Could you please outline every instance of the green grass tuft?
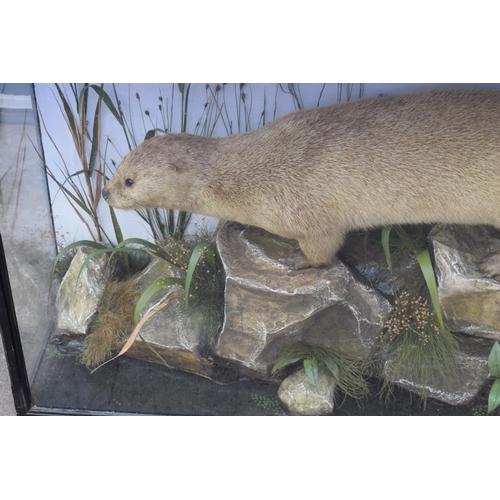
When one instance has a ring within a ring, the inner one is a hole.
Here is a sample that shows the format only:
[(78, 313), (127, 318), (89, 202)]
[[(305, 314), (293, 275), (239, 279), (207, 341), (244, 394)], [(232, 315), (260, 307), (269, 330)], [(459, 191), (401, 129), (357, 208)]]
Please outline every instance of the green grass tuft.
[(331, 374), (336, 383), (336, 388), (346, 395), (355, 398), (360, 398), (369, 394), (369, 386), (366, 378), (363, 373), (367, 365), (367, 361), (363, 359), (351, 360), (330, 349), (308, 346), (301, 344), (294, 344), (285, 348), (276, 361), (272, 370), (272, 374), (276, 376), (286, 367), (299, 361), (303, 361), (305, 366), (311, 366), (322, 367)]
[(427, 299), (419, 295), (412, 295), (404, 290), (394, 302), (394, 309), (386, 323), (380, 338), (382, 355), (385, 363), (385, 375), (381, 390), (388, 395), (392, 394), (394, 385), (393, 381), (403, 377), (421, 388), (419, 395), (425, 406), (427, 395), (425, 387), (431, 385), (446, 386), (453, 383), (459, 375), (458, 370), (458, 363), (459, 345), (457, 339), (447, 328), (443, 330), (434, 312)]

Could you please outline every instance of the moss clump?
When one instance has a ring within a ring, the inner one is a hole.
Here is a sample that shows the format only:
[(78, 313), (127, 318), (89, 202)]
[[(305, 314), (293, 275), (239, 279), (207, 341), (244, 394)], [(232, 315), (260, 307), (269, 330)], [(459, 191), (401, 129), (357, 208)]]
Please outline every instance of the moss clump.
[(281, 406), (280, 402), (278, 398), (272, 398), (264, 396), (260, 396), (253, 393), (251, 397), (254, 403), (261, 408), (275, 415), (280, 416), (285, 416), (287, 415)]
[(471, 410), (472, 415), (475, 416), (487, 416), (488, 414), (487, 408), (479, 407), (473, 407)]
[(116, 352), (120, 345), (130, 334), (134, 327), (134, 308), (140, 294), (140, 290), (136, 282), (136, 276), (132, 276), (126, 280), (122, 281), (114, 280), (109, 281), (98, 306), (97, 312), (89, 326), (89, 333), (86, 338), (85, 342), (87, 349), (82, 355), (81, 360), (89, 368), (95, 367), (110, 359)]

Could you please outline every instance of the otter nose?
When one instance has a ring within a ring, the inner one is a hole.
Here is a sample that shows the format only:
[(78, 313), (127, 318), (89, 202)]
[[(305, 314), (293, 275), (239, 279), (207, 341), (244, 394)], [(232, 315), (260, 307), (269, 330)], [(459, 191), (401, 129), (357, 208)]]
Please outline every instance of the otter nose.
[(105, 200), (107, 200), (109, 196), (109, 192), (104, 188), (102, 190), (102, 195)]

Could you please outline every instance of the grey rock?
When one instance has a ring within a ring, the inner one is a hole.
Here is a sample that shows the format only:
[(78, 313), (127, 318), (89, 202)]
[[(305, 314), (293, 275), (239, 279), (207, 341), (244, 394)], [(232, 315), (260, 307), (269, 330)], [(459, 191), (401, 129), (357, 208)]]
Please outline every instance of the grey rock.
[[(439, 224), (433, 229), (429, 236), (433, 246), (436, 271), (439, 285), (438, 289), (439, 299), (450, 330), (500, 341), (500, 283), (491, 276), (494, 272), (491, 259), (488, 263), (489, 255), (496, 255), (500, 250), (500, 231), (487, 226), (460, 226)], [(489, 268), (487, 274), (484, 268)]]
[(352, 358), (372, 355), (376, 345), (376, 339), (391, 308), (386, 298), (370, 286), (363, 277), (337, 259), (331, 267), (291, 271), (279, 260), (297, 248), (297, 244), (253, 227), (247, 227), (235, 223), (221, 222), (216, 233), (215, 240), (225, 275), (225, 314), (224, 323), (216, 345), (215, 352), (219, 359), (237, 368), (242, 375), (265, 379), (269, 378), (273, 364), (283, 348), (290, 344), (299, 342), (307, 345), (333, 349), (344, 356)]
[(98, 304), (110, 275), (109, 257), (105, 254), (95, 256), (85, 265), (79, 277), (80, 270), (85, 260), (95, 249), (81, 246), (75, 255), (60, 285), (57, 301), (57, 308), (58, 328), (69, 332), (85, 334), (93, 315), (96, 313)]
[(331, 415), (334, 408), (335, 381), (329, 373), (321, 368), (318, 369), (318, 383), (315, 387), (303, 369), (294, 373), (285, 379), (281, 384), (278, 391), (278, 397), (291, 414), (299, 416), (308, 416)]

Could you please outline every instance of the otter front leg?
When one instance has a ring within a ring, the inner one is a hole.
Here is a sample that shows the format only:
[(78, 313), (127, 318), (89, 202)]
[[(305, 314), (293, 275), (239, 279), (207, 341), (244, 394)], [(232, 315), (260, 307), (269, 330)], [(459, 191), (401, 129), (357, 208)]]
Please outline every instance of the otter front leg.
[(305, 239), (299, 239), (300, 250), (295, 251), (285, 258), (280, 261), (294, 269), (300, 269), (310, 267), (318, 267), (331, 265), (335, 257), (336, 253), (342, 245), (344, 240), (344, 233), (339, 233), (335, 236), (322, 234), (311, 236)]

